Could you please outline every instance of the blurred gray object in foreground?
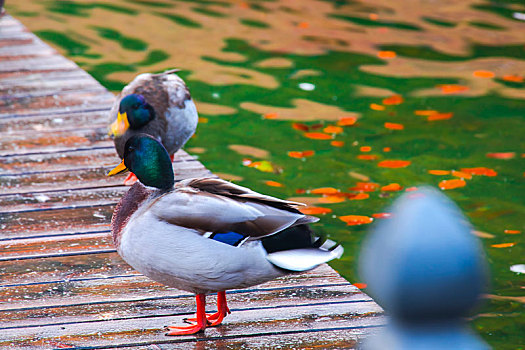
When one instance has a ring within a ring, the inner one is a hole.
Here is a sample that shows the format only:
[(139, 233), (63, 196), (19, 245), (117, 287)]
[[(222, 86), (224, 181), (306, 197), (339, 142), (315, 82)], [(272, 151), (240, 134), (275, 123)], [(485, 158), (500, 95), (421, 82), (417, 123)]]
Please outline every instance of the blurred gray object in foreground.
[(367, 291), (385, 310), (391, 319), (386, 328), (376, 335), (365, 341), (363, 348), (368, 350), (379, 349), (489, 349), (488, 345), (471, 332), (463, 319), (477, 304), (487, 285), (487, 265), (481, 245), (476, 237), (472, 235), (470, 225), (457, 206), (436, 189), (425, 188), (405, 194), (393, 204), (392, 217), (379, 223), (368, 236), (363, 245), (360, 260), (360, 274), (368, 286)]

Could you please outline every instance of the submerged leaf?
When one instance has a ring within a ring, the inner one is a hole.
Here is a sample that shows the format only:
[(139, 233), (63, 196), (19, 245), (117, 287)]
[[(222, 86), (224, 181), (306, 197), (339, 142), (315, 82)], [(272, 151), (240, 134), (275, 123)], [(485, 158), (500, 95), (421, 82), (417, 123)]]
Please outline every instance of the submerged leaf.
[(506, 234), (520, 234), (521, 232), (522, 231), (518, 230), (505, 229), (504, 232)]
[(486, 157), (490, 158), (499, 159), (511, 159), (515, 158), (516, 154), (515, 152), (491, 152), (493, 153), (488, 153), (487, 152)]
[(461, 171), (464, 172), (474, 175), (480, 175), (494, 177), (492, 176), (497, 176), (497, 172), (494, 170), (489, 168), (483, 167), (475, 167), (473, 168), (461, 168)]
[(393, 95), (393, 96), (383, 99), (382, 102), (385, 105), (398, 105), (402, 103), (403, 103), (404, 100), (402, 96), (400, 95)]
[(384, 125), (385, 128), (393, 130), (403, 130), (405, 125), (397, 123), (385, 122)]
[(483, 70), (477, 70), (473, 72), (473, 76), (481, 78), (491, 78), (495, 77), (495, 73), (491, 71)]
[(297, 130), (303, 131), (307, 131), (309, 130), (309, 126), (305, 124), (301, 123), (298, 123), (296, 122), (292, 124), (292, 128), (296, 129)]
[(276, 187), (284, 187), (284, 185), (278, 182), (270, 180), (266, 181), (265, 180), (265, 184), (269, 186)]
[(491, 247), (498, 248), (507, 248), (512, 247), (517, 244), (515, 243), (517, 242), (513, 242), (511, 243), (505, 243), (495, 244), (491, 245)]
[(368, 224), (372, 222), (373, 218), (367, 216), (355, 215), (347, 215), (345, 216), (340, 216), (339, 219), (344, 222), (348, 225), (357, 225)]
[(391, 168), (403, 168), (409, 166), (411, 163), (411, 161), (399, 160), (384, 160), (378, 163), (379, 168), (380, 167)]
[(304, 136), (311, 139), (324, 140), (332, 139), (332, 136), (324, 133), (314, 132), (310, 132), (312, 133), (305, 133)]
[(362, 155), (357, 155), (358, 160), (359, 159), (366, 160), (377, 160), (379, 157), (377, 155), (369, 154), (360, 154)]
[(377, 190), (380, 186), (379, 184), (370, 182), (357, 182), (356, 186), (351, 188), (349, 188), (349, 190), (363, 192), (372, 192)]
[(344, 145), (344, 141), (342, 141), (333, 140), (330, 144), (335, 147), (343, 147)]
[(320, 188), (317, 188), (310, 191), (310, 193), (315, 194), (331, 195), (336, 194), (340, 192), (339, 190), (332, 187), (324, 187)]
[(382, 105), (374, 103), (370, 104), (370, 106), (371, 110), (382, 111), (386, 109), (386, 107)]
[(378, 219), (384, 219), (389, 218), (393, 215), (390, 213), (376, 213), (372, 214), (372, 217)]
[(460, 179), (452, 179), (448, 180), (444, 180), (439, 183), (439, 187), (443, 190), (447, 190), (452, 189), (463, 187), (467, 184), (466, 183), (464, 180)]
[(339, 119), (337, 123), (337, 125), (342, 126), (350, 126), (355, 124), (357, 120), (357, 118), (355, 117), (344, 117), (340, 119)]
[(447, 120), (452, 118), (453, 117), (453, 113), (451, 112), (447, 113), (436, 113), (428, 116), (427, 119), (428, 121)]
[(344, 129), (339, 126), (328, 126), (323, 129), (324, 132), (330, 134), (330, 133), (337, 134), (342, 133)]
[(446, 170), (428, 170), (428, 173), (434, 175), (447, 175), (451, 173), (450, 171)]
[(399, 191), (403, 189), (403, 187), (397, 183), (391, 183), (391, 184), (381, 187), (381, 191)]
[(345, 197), (343, 196), (324, 196), (326, 197), (319, 198), (318, 201), (320, 203), (339, 203), (345, 201)]
[(300, 212), (306, 215), (310, 215), (327, 214), (332, 212), (332, 209), (320, 207), (308, 206), (309, 207), (305, 207), (299, 208), (299, 210)]

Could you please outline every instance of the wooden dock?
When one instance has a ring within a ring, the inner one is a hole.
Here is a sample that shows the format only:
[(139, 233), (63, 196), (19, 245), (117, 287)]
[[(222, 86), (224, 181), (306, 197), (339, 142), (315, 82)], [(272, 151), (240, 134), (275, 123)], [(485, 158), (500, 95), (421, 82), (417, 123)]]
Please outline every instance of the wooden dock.
[[(114, 206), (127, 189), (122, 183), (123, 177), (106, 178), (105, 173), (119, 162), (106, 130), (107, 112), (115, 97), (74, 63), (57, 53), (10, 16), (3, 16), (0, 23), (0, 349), (45, 349), (64, 348), (87, 349), (183, 349), (312, 348), (333, 349), (354, 348), (358, 340), (384, 323), (381, 307), (326, 265), (304, 274), (289, 276), (248, 289), (227, 292), (232, 313), (222, 325), (193, 336), (165, 337), (163, 326), (179, 323), (196, 310), (193, 295), (158, 284), (138, 273), (121, 260), (111, 243), (109, 224)], [(179, 178), (213, 176), (201, 163), (181, 150), (174, 161)], [(215, 308), (214, 297), (209, 297), (209, 312)]]

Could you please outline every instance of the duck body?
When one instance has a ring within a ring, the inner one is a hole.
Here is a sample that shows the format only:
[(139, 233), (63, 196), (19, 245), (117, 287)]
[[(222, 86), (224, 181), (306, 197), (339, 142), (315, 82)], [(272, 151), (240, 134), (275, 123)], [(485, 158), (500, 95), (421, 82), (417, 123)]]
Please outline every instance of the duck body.
[[(292, 207), (293, 203), (265, 196), (219, 179), (203, 178), (180, 181), (171, 191), (164, 192), (136, 183), (123, 198), (115, 211), (112, 223), (113, 238), (118, 251), (125, 261), (142, 273), (161, 283), (197, 294), (208, 294), (224, 290), (243, 288), (262, 283), (291, 272), (307, 270), (338, 256), (343, 251), (339, 245), (337, 250), (323, 250), (315, 246), (311, 233), (305, 224), (318, 219), (303, 215)], [(279, 233), (291, 227), (304, 231), (297, 242), (289, 243), (279, 242)], [(307, 263), (292, 255), (312, 254)], [(271, 239), (278, 245), (270, 249), (268, 235), (277, 235)], [(285, 263), (273, 260), (276, 256), (282, 259), (284, 254)], [(249, 231), (253, 236), (232, 231)], [(215, 188), (216, 192), (208, 192), (203, 188)], [(217, 194), (222, 191), (231, 191), (226, 195)], [(256, 197), (247, 200), (246, 195)], [(335, 244), (331, 243), (329, 248), (335, 248)]]
[[(131, 83), (124, 87), (116, 99), (110, 111), (110, 133), (113, 137), (116, 150), (122, 160), (124, 153), (124, 146), (129, 138), (138, 134), (147, 134), (161, 142), (171, 156), (182, 147), (195, 132), (198, 121), (198, 116), (196, 108), (189, 91), (183, 80), (174, 73), (176, 69), (157, 74), (145, 73), (137, 76)], [(137, 117), (134, 124), (134, 109), (138, 104), (150, 114), (142, 121)], [(126, 98), (131, 100), (127, 106), (122, 103)], [(123, 122), (121, 118), (127, 119)]]
[[(133, 267), (153, 280), (197, 295), (197, 323), (189, 327), (170, 327), (169, 335), (193, 334), (202, 331), (209, 326), (219, 325), (229, 312), (224, 291), (257, 285), (287, 274), (310, 270), (321, 264), (341, 256), (344, 248), (330, 240), (324, 240), (313, 234), (308, 225), (319, 220), (301, 213), (296, 207), (301, 204), (264, 195), (238, 185), (217, 178), (196, 178), (183, 180), (175, 183), (172, 166), (167, 151), (154, 137), (144, 135), (130, 137), (126, 144), (122, 163), (107, 175), (112, 175), (128, 170), (136, 174), (140, 182), (135, 183), (117, 205), (113, 214), (111, 225), (114, 244), (122, 258)], [(206, 294), (218, 292), (218, 313), (207, 316), (204, 311)]]

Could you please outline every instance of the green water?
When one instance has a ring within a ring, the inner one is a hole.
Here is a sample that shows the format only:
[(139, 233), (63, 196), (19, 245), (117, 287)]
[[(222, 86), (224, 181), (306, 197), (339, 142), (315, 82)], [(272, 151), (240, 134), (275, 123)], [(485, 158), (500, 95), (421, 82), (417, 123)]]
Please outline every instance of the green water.
[[(274, 196), (304, 200), (313, 206), (332, 209), (331, 213), (322, 216), (315, 228), (343, 243), (346, 255), (331, 265), (350, 281), (361, 283), (355, 269), (360, 244), (370, 225), (347, 226), (340, 216), (381, 214), (405, 189), (426, 184), (437, 186), (443, 180), (460, 179), (452, 174), (432, 175), (428, 170), (458, 170), (483, 166), (496, 172), (496, 176), (474, 175), (460, 187), (444, 191), (461, 207), (480, 234), (492, 269), (491, 295), (473, 318), (472, 327), (495, 349), (525, 349), (524, 277), (509, 268), (524, 263), (525, 227), (524, 128), (525, 100), (525, 22), (514, 18), (514, 13), (525, 13), (523, 1), (461, 1), (439, 9), (424, 1), (407, 6), (384, 1), (267, 1), (263, 2), (197, 1), (81, 1), (26, 0), (7, 3), (9, 11), (40, 36), (75, 61), (111, 90), (118, 91), (138, 73), (179, 67), (203, 118), (196, 135), (185, 148), (198, 156), (208, 168), (237, 183)], [(339, 203), (318, 203), (333, 200), (308, 191), (329, 186), (350, 194), (357, 183), (366, 181), (383, 186), (397, 182), (404, 190), (368, 192), (369, 198), (354, 200), (342, 196)], [(330, 130), (328, 140), (310, 139), (297, 127), (319, 133), (344, 117), (358, 116), (357, 124)], [(382, 160), (410, 160), (407, 167), (391, 168), (378, 166)], [(315, 154), (302, 158), (291, 158), (287, 152), (311, 151)], [(453, 116), (433, 121), (430, 110)], [(403, 96), (397, 105), (383, 100), (394, 95)], [(402, 124), (403, 130), (385, 128), (385, 123)], [(306, 91), (301, 83), (313, 84)], [(376, 159), (361, 159), (363, 154)]]

